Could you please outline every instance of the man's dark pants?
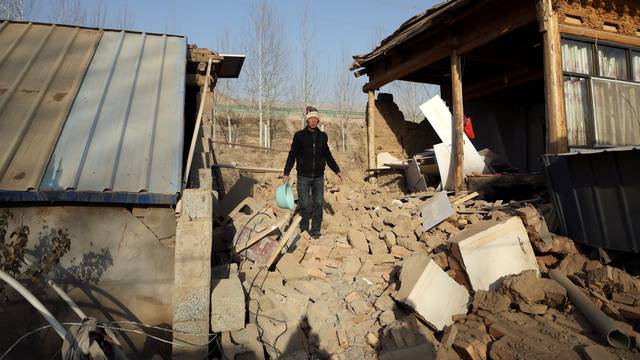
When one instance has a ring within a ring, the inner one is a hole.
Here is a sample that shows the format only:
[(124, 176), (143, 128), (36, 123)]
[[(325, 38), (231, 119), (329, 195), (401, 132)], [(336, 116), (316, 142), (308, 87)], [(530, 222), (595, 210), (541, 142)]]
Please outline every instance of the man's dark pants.
[(311, 236), (320, 235), (323, 213), (323, 209), (324, 177), (308, 177), (297, 175), (297, 190), (301, 215), (302, 219), (300, 225), (301, 231), (308, 231)]

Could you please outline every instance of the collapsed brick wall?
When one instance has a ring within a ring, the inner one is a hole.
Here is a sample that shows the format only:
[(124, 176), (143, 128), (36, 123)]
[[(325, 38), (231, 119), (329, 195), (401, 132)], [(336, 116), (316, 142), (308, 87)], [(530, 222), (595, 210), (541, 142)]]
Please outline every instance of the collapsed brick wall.
[(430, 126), (426, 120), (418, 124), (412, 122), (406, 121), (398, 106), (393, 100), (393, 95), (386, 93), (379, 93), (375, 103), (375, 135), (376, 153), (384, 152), (388, 152), (401, 159), (410, 157), (417, 153), (421, 152), (435, 144), (440, 142), (438, 137)]

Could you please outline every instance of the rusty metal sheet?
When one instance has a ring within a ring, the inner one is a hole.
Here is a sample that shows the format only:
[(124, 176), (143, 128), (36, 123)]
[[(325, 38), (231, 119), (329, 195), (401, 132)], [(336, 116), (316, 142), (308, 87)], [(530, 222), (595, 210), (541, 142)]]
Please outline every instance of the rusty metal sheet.
[(183, 144), (183, 117), (186, 52), (186, 42), (184, 37), (153, 34), (105, 31), (73, 105), (40, 187), (43, 190), (72, 190), (76, 191), (175, 194), (180, 191)]
[(37, 189), (72, 103), (101, 35), (101, 31), (90, 29), (83, 29), (66, 26), (4, 22), (0, 27), (0, 190), (21, 191)]

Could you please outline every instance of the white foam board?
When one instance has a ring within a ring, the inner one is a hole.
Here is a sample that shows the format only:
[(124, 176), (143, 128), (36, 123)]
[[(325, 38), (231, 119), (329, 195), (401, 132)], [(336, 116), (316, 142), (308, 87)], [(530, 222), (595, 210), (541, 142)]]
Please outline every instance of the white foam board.
[(519, 273), (526, 270), (535, 270), (539, 275), (539, 270), (533, 250), (525, 227), (519, 217), (512, 217), (503, 222), (493, 221), (481, 222), (470, 226), (461, 232), (452, 236), (449, 241), (457, 244), (462, 262), (474, 291), (486, 290), (499, 285), (500, 280), (505, 276)]
[(409, 284), (410, 288), (406, 288), (405, 284), (401, 284), (401, 288), (396, 297), (397, 300), (404, 303), (413, 309), (422, 318), (436, 330), (441, 331), (444, 327), (453, 323), (452, 316), (458, 314), (466, 314), (469, 300), (469, 294), (465, 288), (454, 280), (444, 272), (431, 258), (414, 284)]
[[(451, 145), (452, 141), (452, 117), (451, 113), (446, 105), (438, 94), (420, 106), (420, 109), (445, 145)], [(491, 168), (487, 167), (482, 157), (480, 156), (472, 143), (464, 133), (463, 136), (463, 144), (464, 162), (463, 166), (465, 175), (470, 175), (474, 173), (484, 173), (491, 172)]]

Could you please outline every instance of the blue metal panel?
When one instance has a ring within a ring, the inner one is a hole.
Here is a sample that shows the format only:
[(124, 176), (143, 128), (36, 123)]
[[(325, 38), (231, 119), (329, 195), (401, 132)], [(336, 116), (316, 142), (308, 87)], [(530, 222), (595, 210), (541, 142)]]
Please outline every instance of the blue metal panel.
[(182, 37), (111, 31), (104, 33), (71, 109), (66, 123), (40, 186), (40, 190), (74, 190), (80, 192), (100, 192), (149, 193), (175, 195), (180, 191), (183, 143), (183, 114), (186, 54), (186, 40)]
[(58, 191), (0, 191), (0, 203), (5, 202), (18, 202), (22, 203), (27, 202), (80, 202), (103, 203), (134, 204), (159, 205), (175, 205), (177, 201), (177, 195), (145, 193), (111, 192), (98, 192)]
[(592, 246), (611, 250), (640, 252), (640, 148), (626, 148), (555, 155), (544, 155), (543, 159), (550, 193), (564, 233), (575, 241)]

